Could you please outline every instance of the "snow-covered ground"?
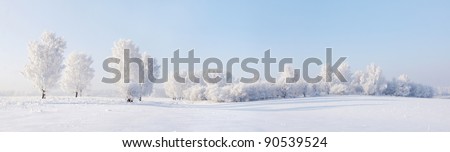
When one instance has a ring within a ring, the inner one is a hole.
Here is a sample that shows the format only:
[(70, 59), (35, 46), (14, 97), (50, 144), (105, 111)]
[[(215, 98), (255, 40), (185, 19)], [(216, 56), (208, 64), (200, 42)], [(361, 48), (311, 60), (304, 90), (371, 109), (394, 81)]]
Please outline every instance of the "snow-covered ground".
[(41, 100), (37, 97), (0, 97), (0, 131), (450, 131), (450, 99), (431, 99), (384, 97), (354, 96), (339, 96), (273, 100), (237, 103), (219, 103), (204, 101), (174, 101), (163, 98), (145, 98), (143, 102), (127, 103), (121, 98), (84, 97), (76, 99), (72, 97), (50, 97), (45, 100)]

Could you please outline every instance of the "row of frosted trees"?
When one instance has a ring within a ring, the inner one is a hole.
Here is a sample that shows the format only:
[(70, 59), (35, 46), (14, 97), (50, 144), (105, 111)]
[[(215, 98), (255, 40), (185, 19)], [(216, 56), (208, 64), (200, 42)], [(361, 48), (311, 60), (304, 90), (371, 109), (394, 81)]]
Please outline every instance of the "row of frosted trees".
[(62, 89), (68, 92), (75, 94), (75, 97), (81, 96), (82, 93), (87, 87), (94, 76), (94, 69), (90, 67), (93, 62), (90, 56), (83, 53), (75, 52), (70, 53), (67, 59), (64, 62), (64, 51), (66, 48), (66, 41), (61, 37), (56, 36), (55, 33), (48, 32), (44, 32), (41, 36), (40, 40), (30, 42), (28, 45), (29, 61), (26, 65), (24, 71), (22, 72), (24, 76), (33, 82), (35, 87), (41, 91), (42, 95), (42, 99), (46, 99), (46, 92), (50, 89), (54, 88), (59, 83)]
[[(235, 102), (259, 100), (279, 98), (292, 98), (312, 96), (333, 95), (380, 95), (414, 97), (428, 98), (433, 96), (434, 92), (433, 88), (412, 82), (406, 75), (402, 75), (390, 81), (385, 80), (380, 67), (373, 64), (368, 65), (366, 71), (357, 71), (353, 73), (347, 63), (344, 63), (338, 68), (348, 82), (341, 82), (334, 76), (331, 82), (307, 83), (301, 80), (293, 83), (287, 83), (285, 79), (300, 76), (295, 76), (294, 70), (291, 65), (286, 66), (284, 72), (280, 73), (275, 84), (259, 80), (257, 83), (241, 83), (235, 78), (232, 83), (226, 83), (226, 74), (222, 73), (216, 73), (210, 77), (221, 77), (222, 81), (215, 83), (208, 83), (202, 79), (202, 72), (195, 73), (196, 77), (201, 78), (199, 83), (191, 83), (187, 77), (188, 73), (179, 73), (182, 77), (186, 78), (186, 83), (179, 83), (174, 80), (173, 74), (169, 76), (168, 81), (164, 85), (166, 95), (174, 99), (199, 100), (208, 100), (224, 102)], [(77, 97), (85, 90), (94, 76), (94, 69), (90, 67), (93, 61), (90, 56), (82, 53), (71, 53), (64, 63), (64, 51), (66, 47), (66, 41), (61, 37), (56, 36), (54, 33), (44, 32), (39, 41), (33, 41), (28, 44), (29, 58), (29, 62), (25, 67), (23, 75), (32, 81), (36, 87), (42, 92), (42, 98), (44, 99), (46, 95), (46, 91), (54, 87), (59, 83), (63, 90), (72, 93)], [(151, 56), (145, 53), (140, 53), (139, 48), (130, 40), (121, 40), (114, 42), (112, 49), (112, 57), (120, 59), (119, 64), (113, 64), (114, 67), (120, 71), (120, 80), (115, 83), (119, 91), (128, 102), (132, 102), (136, 98), (141, 100), (142, 96), (147, 96), (151, 94), (153, 90), (153, 84), (148, 78), (149, 71), (155, 77), (159, 77), (160, 65), (155, 61), (149, 62)], [(129, 57), (142, 59), (144, 65), (131, 64), (129, 69), (124, 69), (124, 50), (129, 50)], [(139, 68), (143, 68), (144, 76), (144, 81), (139, 81)], [(124, 81), (126, 70), (129, 70), (129, 83)], [(322, 68), (320, 75), (325, 77), (325, 68)]]
[[(90, 82), (94, 76), (94, 69), (90, 67), (93, 62), (90, 56), (83, 53), (79, 53), (75, 52), (70, 54), (64, 63), (64, 51), (66, 48), (66, 41), (61, 37), (56, 36), (55, 33), (48, 32), (44, 32), (41, 36), (40, 40), (30, 42), (28, 46), (29, 56), (29, 62), (24, 68), (23, 75), (34, 83), (35, 87), (41, 91), (42, 95), (42, 99), (45, 99), (47, 90), (55, 87), (60, 83), (61, 88), (67, 92), (74, 93), (76, 97), (80, 96), (83, 90), (84, 90), (89, 86)], [(118, 90), (128, 102), (133, 102), (133, 100), (137, 98), (141, 101), (142, 96), (147, 96), (151, 94), (153, 89), (153, 85), (146, 76), (143, 82), (138, 81), (139, 77), (138, 70), (139, 66), (145, 67), (144, 73), (147, 73), (153, 66), (154, 75), (158, 77), (159, 65), (147, 62), (150, 57), (148, 54), (139, 52), (139, 48), (130, 40), (124, 40), (122, 39), (114, 42), (112, 49), (112, 57), (120, 59), (121, 63), (112, 65), (120, 71), (121, 77), (120, 81), (114, 84), (117, 86)], [(130, 58), (142, 58), (144, 65), (131, 65), (130, 69), (130, 83), (124, 83), (124, 51), (126, 49), (130, 50)]]
[[(275, 84), (263, 81), (259, 81), (255, 83), (241, 83), (236, 80), (232, 83), (225, 83), (226, 79), (225, 74), (216, 74), (210, 77), (220, 76), (223, 81), (216, 83), (208, 83), (201, 79), (199, 83), (195, 83), (189, 82), (186, 73), (180, 73), (181, 76), (186, 78), (187, 83), (181, 83), (174, 81), (173, 76), (169, 76), (169, 81), (163, 85), (166, 95), (174, 99), (199, 100), (209, 100), (223, 102), (238, 102), (260, 100), (282, 98), (287, 98), (310, 97), (328, 95), (381, 95), (394, 96), (413, 97), (428, 98), (432, 97), (434, 93), (432, 87), (427, 86), (415, 83), (409, 80), (407, 76), (403, 75), (390, 81), (386, 81), (382, 74), (382, 69), (374, 64), (368, 65), (366, 71), (359, 71), (352, 73), (350, 67), (347, 63), (343, 63), (339, 68), (344, 77), (346, 78), (347, 82), (340, 82), (334, 74), (332, 82), (327, 82), (323, 81), (318, 83), (307, 83), (301, 80), (293, 83), (287, 83), (285, 78), (291, 78), (295, 76), (292, 66), (286, 66), (284, 72), (280, 73)], [(325, 68), (322, 68), (321, 76), (325, 76)], [(202, 75), (198, 72), (196, 76), (201, 78)]]

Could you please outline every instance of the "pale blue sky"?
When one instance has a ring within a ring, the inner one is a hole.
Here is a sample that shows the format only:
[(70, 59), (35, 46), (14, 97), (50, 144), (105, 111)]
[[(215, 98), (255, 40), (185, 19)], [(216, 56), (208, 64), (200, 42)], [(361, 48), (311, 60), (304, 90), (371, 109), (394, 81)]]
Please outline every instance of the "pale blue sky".
[(101, 68), (102, 61), (111, 54), (112, 42), (120, 38), (130, 38), (140, 47), (141, 51), (145, 51), (158, 58), (171, 57), (174, 50), (178, 48), (185, 52), (195, 47), (197, 57), (219, 57), (223, 59), (234, 57), (262, 57), (265, 50), (270, 48), (274, 57), (293, 57), (298, 68), (305, 58), (312, 57), (325, 58), (325, 47), (333, 47), (335, 57), (346, 56), (353, 70), (364, 69), (366, 65), (373, 62), (381, 66), (388, 79), (406, 72), (414, 81), (436, 86), (450, 86), (450, 8), (450, 1), (421, 0), (381, 1), (337, 1), (333, 0), (299, 1), (175, 1), (76, 1), (41, 0), (37, 1), (7, 0), (0, 0), (0, 85), (0, 90), (31, 90), (33, 85), (20, 74), (27, 61), (27, 42), (38, 39), (43, 30), (52, 31), (65, 38), (68, 43), (66, 53), (77, 50), (93, 55), (96, 77), (93, 81), (93, 88), (101, 88), (100, 78), (106, 75)]

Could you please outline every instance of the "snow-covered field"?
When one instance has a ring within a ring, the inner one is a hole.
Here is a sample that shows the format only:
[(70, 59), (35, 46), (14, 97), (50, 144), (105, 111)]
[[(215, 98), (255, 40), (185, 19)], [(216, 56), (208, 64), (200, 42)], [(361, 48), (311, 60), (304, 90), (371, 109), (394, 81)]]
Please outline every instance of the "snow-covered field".
[(121, 98), (84, 97), (76, 99), (72, 97), (49, 97), (45, 100), (41, 100), (37, 97), (0, 97), (0, 131), (450, 131), (450, 99), (431, 99), (384, 97), (354, 96), (333, 96), (329, 97), (322, 97), (272, 100), (237, 103), (219, 103), (204, 101), (199, 102), (189, 101), (174, 101), (163, 98), (145, 98), (143, 102), (127, 103)]

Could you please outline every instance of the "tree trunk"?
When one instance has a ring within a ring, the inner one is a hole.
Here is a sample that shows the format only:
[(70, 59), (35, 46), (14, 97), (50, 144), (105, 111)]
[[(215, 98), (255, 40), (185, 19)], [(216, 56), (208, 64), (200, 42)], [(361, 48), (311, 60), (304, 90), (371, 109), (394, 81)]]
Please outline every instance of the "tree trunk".
[(75, 96), (77, 99), (78, 95), (78, 92), (76, 92)]
[(42, 89), (42, 99), (43, 99), (47, 98), (45, 96), (45, 91), (46, 90)]

